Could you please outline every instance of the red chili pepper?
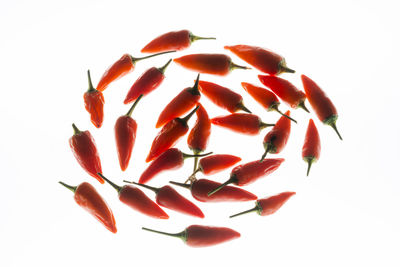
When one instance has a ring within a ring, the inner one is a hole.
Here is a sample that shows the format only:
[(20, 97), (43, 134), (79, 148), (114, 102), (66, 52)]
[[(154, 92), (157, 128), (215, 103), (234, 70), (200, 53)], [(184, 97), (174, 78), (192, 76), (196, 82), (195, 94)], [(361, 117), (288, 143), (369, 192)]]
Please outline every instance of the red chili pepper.
[[(257, 86), (255, 86), (249, 83), (242, 82), (241, 84), (244, 89), (260, 104), (268, 111), (275, 111), (282, 115), (282, 116), (286, 116), (285, 114), (280, 111), (278, 107), (279, 107), (280, 103), (278, 99), (275, 94), (268, 90), (264, 88)], [(288, 118), (296, 123), (297, 123), (297, 121), (290, 117), (288, 117)]]
[(155, 230), (143, 227), (141, 228), (144, 230), (169, 236), (176, 237), (180, 238), (183, 242), (192, 247), (204, 247), (216, 245), (240, 237), (240, 233), (237, 232), (229, 228), (223, 227), (204, 226), (198, 225), (191, 225), (183, 231), (179, 233), (168, 233)]
[(184, 114), (193, 108), (198, 102), (200, 98), (200, 93), (198, 88), (199, 74), (193, 87), (188, 87), (183, 90), (169, 102), (169, 103), (163, 110), (159, 116), (158, 120), (156, 124), (156, 128), (163, 126), (170, 121)]
[(199, 166), (195, 172), (196, 173), (201, 171), (203, 174), (207, 175), (211, 175), (219, 172), (234, 165), (238, 162), (241, 161), (241, 158), (233, 155), (225, 154), (215, 154), (217, 155), (213, 155), (205, 157), (199, 160)]
[(217, 39), (213, 37), (201, 37), (194, 35), (188, 30), (182, 30), (180, 31), (172, 31), (161, 35), (154, 39), (144, 47), (141, 51), (143, 53), (154, 53), (166, 51), (175, 50), (179, 51), (188, 48), (195, 40)]
[(176, 51), (169, 51), (165, 52), (154, 54), (147, 56), (139, 58), (134, 57), (129, 54), (125, 54), (105, 71), (105, 72), (101, 78), (97, 86), (97, 90), (102, 91), (104, 91), (109, 85), (111, 83), (116, 80), (117, 80), (122, 77), (129, 73), (134, 69), (136, 62), (141, 60), (160, 55), (168, 53), (175, 52)]
[(124, 180), (124, 182), (130, 183), (144, 187), (156, 193), (156, 201), (159, 205), (172, 210), (188, 215), (201, 218), (205, 217), (203, 213), (197, 206), (187, 199), (181, 195), (174, 189), (170, 186), (165, 186), (158, 188), (153, 187), (143, 184), (137, 183), (132, 181), (132, 182)]
[(281, 208), (284, 203), (290, 198), (297, 193), (293, 192), (283, 192), (283, 193), (265, 198), (257, 200), (256, 202), (256, 206), (253, 208), (239, 213), (231, 216), (229, 217), (231, 218), (244, 214), (256, 211), (259, 215), (264, 216), (270, 215), (274, 213)]
[(142, 192), (139, 188), (129, 185), (125, 185), (121, 187), (115, 184), (99, 173), (99, 175), (113, 187), (118, 192), (119, 200), (123, 203), (135, 210), (143, 214), (153, 218), (160, 219), (167, 219), (169, 218), (168, 214), (163, 211), (159, 206)]
[(307, 162), (308, 166), (307, 171), (307, 175), (308, 177), (309, 173), (312, 163), (317, 161), (319, 159), (320, 155), (321, 147), (319, 134), (317, 129), (312, 119), (310, 119), (309, 122), (305, 138), (304, 144), (302, 150), (302, 154), (303, 160)]
[(275, 171), (281, 164), (285, 160), (282, 158), (278, 158), (274, 159), (265, 159), (262, 161), (257, 160), (257, 161), (248, 162), (248, 163), (236, 166), (231, 172), (230, 177), (228, 180), (208, 193), (208, 197), (214, 194), (223, 188), (227, 185), (232, 183), (239, 186), (244, 186), (250, 184), (254, 182), (260, 178), (268, 175)]
[(244, 105), (242, 96), (227, 88), (210, 82), (204, 81), (199, 81), (199, 88), (202, 94), (203, 94), (208, 98), (215, 104), (220, 107), (227, 110), (232, 113), (239, 111), (237, 110), (242, 110), (248, 113), (252, 113)]
[(131, 115), (138, 102), (139, 102), (143, 95), (140, 95), (136, 100), (129, 110), (126, 115), (120, 116), (117, 120), (114, 128), (115, 132), (115, 137), (117, 148), (118, 155), (120, 166), (122, 171), (125, 171), (128, 166), (135, 141), (136, 137), (137, 125), (136, 121), (131, 117)]
[(224, 76), (230, 73), (234, 69), (250, 69), (244, 66), (240, 66), (232, 62), (231, 58), (229, 56), (222, 54), (189, 54), (191, 55), (186, 55), (179, 58), (175, 58), (174, 61), (183, 67), (190, 70), (197, 72), (216, 75)]
[(225, 46), (224, 48), (230, 51), (243, 60), (254, 67), (263, 72), (273, 75), (278, 75), (283, 72), (294, 73), (295, 71), (287, 67), (285, 58), (269, 50), (259, 47), (255, 46), (243, 45), (236, 45), (232, 46)]
[(100, 222), (110, 231), (115, 234), (117, 231), (115, 219), (112, 211), (105, 201), (91, 184), (84, 182), (77, 186), (71, 186), (64, 183), (60, 181), (59, 183), (74, 192), (74, 198), (77, 204), (93, 216)]
[(97, 149), (94, 138), (92, 136), (89, 131), (81, 131), (77, 128), (75, 124), (71, 124), (74, 130), (74, 134), (69, 140), (69, 144), (76, 159), (80, 165), (88, 174), (97, 179), (100, 183), (104, 183), (103, 179), (96, 174), (102, 171), (100, 158)]
[(262, 129), (276, 125), (274, 124), (270, 124), (262, 122), (260, 117), (256, 115), (252, 114), (240, 113), (234, 113), (229, 115), (223, 116), (219, 116), (211, 119), (212, 124), (220, 126), (228, 129), (235, 132), (248, 135), (255, 135), (259, 134)]
[(301, 77), (306, 94), (307, 98), (318, 117), (320, 121), (332, 127), (335, 131), (341, 140), (343, 140), (341, 136), (336, 127), (336, 122), (338, 118), (338, 114), (336, 109), (332, 102), (321, 88), (312, 80), (303, 74)]
[(91, 121), (94, 125), (95, 127), (99, 128), (102, 126), (104, 115), (103, 109), (104, 103), (104, 97), (101, 91), (97, 90), (93, 87), (90, 75), (89, 69), (87, 73), (88, 75), (89, 88), (84, 94), (84, 101), (86, 110), (88, 111), (91, 116)]
[(305, 111), (309, 113), (309, 111), (305, 105), (306, 96), (303, 92), (296, 88), (293, 84), (286, 80), (275, 76), (263, 75), (258, 75), (259, 80), (266, 86), (272, 90), (280, 99), (292, 108), (301, 108), (305, 110)]

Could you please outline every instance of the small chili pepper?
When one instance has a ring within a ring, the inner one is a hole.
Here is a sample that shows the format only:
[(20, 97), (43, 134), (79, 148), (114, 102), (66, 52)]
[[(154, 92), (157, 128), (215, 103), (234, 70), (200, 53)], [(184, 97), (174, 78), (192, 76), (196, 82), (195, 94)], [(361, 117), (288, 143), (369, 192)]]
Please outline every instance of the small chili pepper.
[(282, 158), (277, 158), (275, 159), (265, 159), (262, 161), (257, 160), (257, 161), (248, 162), (248, 163), (236, 166), (231, 172), (230, 177), (227, 181), (223, 183), (208, 193), (208, 197), (214, 194), (223, 188), (227, 185), (232, 183), (239, 186), (244, 186), (250, 184), (254, 182), (260, 178), (268, 175), (275, 171), (281, 164), (285, 160)]
[(173, 31), (166, 33), (159, 36), (154, 39), (144, 47), (141, 51), (143, 53), (154, 53), (166, 51), (175, 50), (179, 51), (188, 48), (195, 40), (200, 40), (217, 39), (213, 37), (201, 37), (194, 35), (188, 30), (182, 30), (180, 31)]
[(175, 145), (177, 141), (185, 135), (189, 129), (187, 122), (197, 110), (199, 106), (198, 106), (187, 115), (183, 118), (176, 118), (164, 125), (153, 141), (150, 151), (146, 159), (146, 162), (149, 162), (157, 157), (162, 153)]
[(144, 184), (146, 183), (157, 175), (166, 170), (174, 170), (179, 168), (183, 166), (184, 159), (191, 157), (200, 157), (207, 156), (213, 152), (203, 154), (192, 155), (181, 152), (178, 148), (169, 148), (159, 156), (152, 162), (150, 164), (142, 174), (139, 179), (139, 183)]
[(67, 188), (73, 192), (76, 203), (93, 216), (100, 222), (110, 231), (115, 234), (117, 231), (115, 219), (112, 211), (105, 201), (91, 184), (84, 182), (77, 186), (71, 186), (64, 183), (60, 181), (59, 183)]
[(88, 77), (89, 88), (84, 94), (84, 98), (85, 108), (89, 113), (91, 116), (91, 121), (94, 125), (95, 127), (99, 128), (102, 126), (104, 115), (103, 109), (104, 103), (104, 97), (101, 91), (97, 90), (93, 87), (90, 75), (90, 71), (89, 70), (87, 71)]
[[(282, 116), (286, 116), (285, 114), (280, 111), (278, 107), (279, 107), (280, 103), (278, 99), (275, 94), (268, 90), (264, 88), (257, 86), (253, 85), (249, 83), (242, 82), (241, 84), (244, 89), (260, 104), (268, 111), (275, 111), (282, 115)], [(287, 117), (291, 120), (296, 123), (298, 122), (291, 117)]]
[(191, 225), (183, 231), (179, 233), (168, 233), (155, 230), (143, 227), (141, 228), (144, 230), (156, 233), (179, 238), (187, 245), (191, 247), (204, 247), (216, 245), (240, 237), (240, 233), (237, 232), (229, 228), (223, 227), (204, 226), (198, 225)]
[(312, 119), (310, 119), (309, 122), (302, 151), (302, 156), (303, 160), (307, 162), (308, 166), (307, 171), (307, 175), (308, 177), (309, 173), (312, 163), (316, 162), (319, 159), (320, 155), (321, 147), (319, 134), (317, 129)]
[(232, 62), (231, 58), (229, 56), (222, 54), (189, 54), (191, 55), (186, 55), (179, 58), (175, 58), (174, 61), (183, 67), (190, 70), (197, 72), (216, 75), (224, 76), (230, 73), (234, 69), (250, 69), (247, 67), (238, 65)]
[(281, 208), (284, 203), (290, 198), (297, 193), (293, 192), (283, 192), (283, 193), (265, 198), (257, 200), (256, 202), (256, 206), (253, 208), (239, 213), (231, 216), (229, 217), (231, 218), (244, 214), (256, 211), (259, 215), (264, 216), (270, 215), (274, 213)]
[(96, 174), (102, 171), (101, 163), (100, 159), (94, 139), (88, 130), (83, 132), (78, 129), (75, 124), (71, 124), (74, 130), (74, 134), (69, 140), (69, 144), (76, 159), (82, 168), (89, 174), (103, 184), (104, 180)]
[(176, 51), (168, 51), (166, 52), (165, 52), (154, 54), (147, 56), (139, 58), (134, 57), (129, 54), (125, 54), (105, 71), (105, 72), (101, 78), (97, 86), (97, 90), (102, 91), (104, 91), (109, 85), (111, 82), (115, 81), (129, 73), (134, 69), (136, 62), (145, 59), (164, 54), (170, 53)]
[(156, 201), (159, 205), (172, 210), (188, 215), (201, 218), (204, 218), (204, 214), (197, 206), (187, 199), (181, 195), (174, 189), (170, 186), (164, 186), (160, 188), (151, 187), (147, 185), (134, 182), (130, 182), (125, 180), (123, 182), (130, 183), (144, 187), (156, 193)]
[(202, 94), (203, 94), (208, 98), (215, 104), (220, 107), (227, 110), (232, 113), (239, 111), (237, 110), (242, 110), (248, 113), (252, 112), (244, 106), (243, 102), (243, 98), (242, 96), (227, 88), (214, 83), (209, 82), (205, 81), (199, 81), (199, 88)]
[(220, 126), (228, 129), (235, 132), (248, 135), (255, 135), (259, 134), (262, 129), (276, 125), (262, 122), (260, 117), (256, 115), (252, 114), (240, 113), (234, 113), (229, 115), (223, 116), (219, 116), (211, 119), (212, 124)]
[(321, 88), (312, 80), (303, 74), (301, 77), (306, 94), (307, 98), (318, 117), (320, 121), (327, 125), (331, 126), (335, 131), (341, 140), (343, 140), (341, 136), (336, 127), (336, 122), (338, 118), (338, 114), (336, 109), (332, 102)]
[(135, 210), (143, 214), (153, 218), (160, 219), (168, 219), (169, 217), (157, 204), (148, 197), (138, 188), (131, 185), (118, 186), (109, 180), (100, 173), (98, 174), (118, 192), (119, 200), (123, 203)]
[(278, 75), (284, 72), (294, 73), (295, 71), (287, 67), (285, 58), (269, 50), (259, 47), (255, 46), (243, 45), (236, 45), (232, 46), (225, 46), (224, 48), (230, 51), (243, 60), (257, 69), (265, 73), (273, 75)]
[(196, 173), (201, 172), (206, 175), (211, 175), (219, 172), (234, 165), (238, 162), (241, 161), (241, 158), (233, 155), (225, 154), (217, 154), (209, 156), (200, 159), (199, 162), (199, 166), (194, 172), (191, 176), (192, 178)]
[(295, 109), (300, 107), (309, 113), (309, 111), (305, 105), (306, 96), (303, 92), (296, 88), (293, 84), (286, 80), (275, 76), (265, 75), (258, 75), (259, 81), (269, 88), (286, 104)]
[(136, 137), (137, 125), (136, 121), (131, 117), (133, 111), (137, 104), (144, 95), (140, 95), (136, 100), (129, 110), (126, 115), (120, 116), (117, 120), (114, 127), (116, 144), (117, 146), (117, 150), (120, 166), (122, 171), (125, 171), (128, 166), (132, 152)]
[(184, 114), (196, 106), (200, 98), (200, 93), (198, 89), (199, 75), (198, 75), (193, 87), (189, 87), (184, 89), (176, 96), (175, 96), (163, 110), (159, 116), (158, 120), (156, 124), (156, 128), (163, 126), (170, 121)]
[[(268, 152), (269, 153), (276, 154), (281, 152), (283, 150), (287, 143), (288, 139), (290, 135), (291, 127), (290, 121), (287, 117), (283, 116), (281, 116), (281, 117), (277, 122), (273, 128), (268, 132), (264, 138), (263, 143), (265, 150), (264, 154), (262, 156), (260, 161), (264, 160)], [(288, 116), (290, 115), (290, 110), (285, 113)]]

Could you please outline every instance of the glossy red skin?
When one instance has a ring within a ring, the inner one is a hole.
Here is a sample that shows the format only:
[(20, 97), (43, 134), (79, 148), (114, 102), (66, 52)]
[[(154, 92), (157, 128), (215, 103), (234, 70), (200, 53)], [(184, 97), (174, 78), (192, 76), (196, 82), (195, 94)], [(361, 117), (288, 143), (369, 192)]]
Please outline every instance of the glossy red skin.
[(188, 227), (187, 226), (186, 230), (186, 245), (193, 247), (203, 247), (216, 245), (240, 237), (240, 233), (237, 232), (229, 228), (223, 227), (217, 227), (196, 225), (192, 225)]
[(191, 55), (186, 55), (179, 58), (175, 58), (174, 61), (180, 65), (185, 68), (196, 72), (217, 75), (224, 76), (230, 73), (231, 67), (231, 59), (229, 56), (222, 54), (189, 54)]
[(157, 175), (164, 171), (177, 169), (183, 166), (184, 160), (182, 152), (176, 148), (170, 148), (164, 152), (152, 162), (150, 164), (142, 174), (139, 179), (139, 183), (145, 184)]
[(242, 96), (225, 87), (210, 82), (204, 81), (199, 81), (199, 88), (202, 94), (203, 94), (208, 98), (215, 104), (220, 107), (227, 110), (232, 113), (238, 111), (243, 100)]
[(92, 185), (86, 182), (83, 182), (76, 188), (74, 196), (76, 203), (88, 212), (104, 225), (107, 229), (113, 233), (116, 233), (117, 231), (115, 219), (112, 211), (104, 199), (100, 195)]
[(264, 216), (270, 215), (274, 213), (281, 208), (284, 203), (290, 198), (297, 193), (293, 192), (284, 192), (270, 197), (269, 197), (257, 200), (257, 205), (262, 209), (259, 211), (259, 215)]
[(209, 117), (206, 111), (203, 106), (199, 103), (196, 104), (200, 107), (196, 110), (197, 119), (195, 123), (195, 124), (189, 133), (187, 141), (189, 148), (194, 151), (199, 152), (203, 151), (207, 148), (208, 142), (211, 132), (211, 122)]
[(101, 91), (95, 90), (87, 90), (89, 91), (85, 92), (84, 97), (85, 108), (89, 113), (91, 117), (91, 122), (93, 123), (95, 127), (99, 128), (102, 126), (104, 115), (103, 109), (104, 105), (104, 97)]
[(202, 173), (206, 175), (211, 175), (219, 172), (234, 165), (238, 162), (241, 161), (241, 158), (233, 155), (225, 154), (215, 154), (210, 156), (204, 157), (199, 160), (199, 168), (201, 168)]
[(139, 188), (129, 185), (124, 185), (121, 189), (119, 193), (119, 197), (120, 201), (137, 211), (150, 217), (161, 219), (168, 219), (169, 217), (159, 206), (142, 192)]
[(292, 108), (297, 108), (302, 101), (303, 103), (307, 96), (303, 92), (296, 88), (293, 84), (286, 80), (275, 76), (263, 75), (258, 75), (259, 80), (266, 86), (272, 90), (284, 103), (288, 105)]
[(249, 83), (242, 82), (241, 84), (242, 86), (252, 97), (255, 100), (266, 109), (269, 110), (275, 105), (279, 105), (280, 103), (278, 99), (275, 94), (264, 88), (257, 86), (253, 85)]
[(276, 75), (281, 72), (280, 68), (280, 64), (284, 59), (283, 57), (269, 50), (259, 47), (255, 46), (243, 45), (236, 45), (232, 46), (226, 46), (223, 48), (227, 49), (246, 62), (262, 72), (267, 73), (272, 75)]
[(141, 51), (143, 53), (154, 53), (168, 51), (175, 50), (179, 51), (187, 48), (191, 45), (190, 36), (190, 32), (187, 30), (182, 30), (180, 31), (173, 31), (163, 34), (159, 36), (154, 39), (144, 47)]
[(122, 57), (107, 69), (101, 78), (96, 88), (96, 89), (100, 91), (104, 91), (108, 86), (110, 83), (124, 76), (134, 70), (135, 65), (130, 55), (125, 53)]
[(259, 134), (261, 127), (261, 119), (257, 115), (245, 113), (234, 113), (229, 115), (223, 116), (219, 116), (211, 119), (212, 124), (220, 126), (228, 129), (235, 132), (248, 135), (255, 135)]
[(311, 157), (317, 160), (320, 158), (321, 145), (320, 141), (320, 137), (317, 129), (312, 119), (310, 119), (309, 122), (305, 138), (304, 143), (302, 150), (302, 157), (304, 158)]
[(156, 201), (159, 205), (178, 212), (195, 217), (204, 218), (204, 214), (197, 206), (181, 195), (174, 189), (170, 186), (164, 186), (159, 189), (156, 197)]
[(99, 176), (98, 177), (97, 173), (102, 173), (102, 170), (100, 158), (97, 149), (94, 138), (92, 136), (89, 131), (82, 131), (73, 135), (69, 140), (69, 144), (74, 155), (80, 165), (88, 174), (97, 179), (100, 183), (104, 184), (104, 180)]
[[(291, 129), (291, 120), (283, 116), (281, 116), (281, 118), (277, 121), (275, 125), (265, 136), (263, 142), (265, 146), (267, 143), (271, 143), (274, 147), (274, 149), (269, 151), (269, 153), (275, 154), (279, 153), (283, 150), (287, 143), (290, 135)], [(285, 115), (290, 116), (290, 111), (286, 111)]]
[(136, 121), (128, 115), (124, 115), (119, 117), (116, 122), (114, 129), (118, 156), (120, 165), (122, 171), (125, 171), (128, 166), (131, 156), (135, 141), (136, 137), (137, 125)]

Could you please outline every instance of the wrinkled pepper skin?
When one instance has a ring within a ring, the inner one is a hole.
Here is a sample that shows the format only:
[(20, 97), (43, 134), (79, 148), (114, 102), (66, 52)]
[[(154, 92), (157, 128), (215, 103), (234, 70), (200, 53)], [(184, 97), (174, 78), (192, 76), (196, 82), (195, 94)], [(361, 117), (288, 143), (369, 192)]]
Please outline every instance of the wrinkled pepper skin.
[(91, 121), (95, 127), (100, 128), (102, 125), (104, 117), (104, 97), (101, 91), (97, 90), (93, 87), (90, 75), (90, 71), (88, 69), (87, 75), (88, 73), (88, 78), (89, 86), (88, 90), (84, 93), (84, 99), (85, 109), (89, 112), (91, 119)]
[(308, 177), (309, 173), (312, 163), (313, 163), (319, 160), (320, 156), (321, 148), (320, 137), (317, 129), (312, 119), (310, 119), (309, 122), (304, 142), (302, 150), (302, 159), (308, 163), (307, 174)]

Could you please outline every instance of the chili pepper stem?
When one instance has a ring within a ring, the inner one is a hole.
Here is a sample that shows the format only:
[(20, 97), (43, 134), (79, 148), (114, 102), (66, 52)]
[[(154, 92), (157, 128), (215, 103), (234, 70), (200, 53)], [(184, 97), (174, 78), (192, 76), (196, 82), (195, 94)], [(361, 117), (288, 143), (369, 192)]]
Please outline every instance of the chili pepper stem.
[(277, 112), (281, 115), (287, 118), (296, 123), (297, 123), (297, 121), (289, 116), (283, 113), (278, 109), (277, 105), (273, 105), (275, 106), (271, 107), (271, 109), (276, 111)]
[(276, 125), (274, 124), (270, 124), (262, 122), (260, 122), (260, 126), (259, 124), (260, 130), (266, 128), (267, 127), (271, 127)]
[(190, 32), (189, 34), (189, 38), (191, 43), (197, 40), (216, 40), (216, 38), (214, 37), (202, 37), (194, 35)]
[(213, 153), (214, 152), (210, 152), (203, 154), (192, 154), (194, 155), (190, 154), (187, 154), (182, 152), (183, 157), (184, 159), (186, 158), (195, 157), (195, 158), (207, 156)]
[(304, 159), (307, 163), (308, 164), (307, 171), (307, 176), (309, 176), (309, 174), (312, 164), (315, 160), (315, 158), (313, 157), (305, 157)]
[(207, 195), (210, 196), (214, 194), (220, 190), (221, 189), (229, 184), (236, 182), (238, 180), (233, 176), (231, 177), (227, 180), (227, 181), (223, 183), (213, 190), (208, 193)]
[(232, 62), (230, 62), (229, 68), (230, 70), (239, 69), (252, 69), (249, 67), (238, 65)]
[(81, 132), (73, 122), (72, 126), (74, 131), (74, 135), (81, 133)]
[(191, 176), (196, 174), (198, 171), (198, 167), (197, 169), (199, 159), (200, 158), (196, 157), (195, 156), (194, 161), (193, 174)]
[(196, 108), (191, 111), (188, 115), (181, 119), (184, 124), (187, 124), (187, 121), (190, 119), (200, 106), (196, 106)]
[(189, 184), (184, 183), (180, 183), (172, 181), (169, 181), (170, 184), (171, 182), (171, 184), (179, 186), (185, 188), (190, 189), (191, 185)]
[(144, 227), (142, 227), (142, 230), (144, 230), (160, 234), (169, 236), (176, 237), (180, 238), (182, 241), (186, 242), (187, 238), (187, 234), (186, 231), (184, 231), (177, 233), (168, 233), (151, 229)]
[(164, 74), (165, 71), (169, 64), (171, 63), (172, 59), (170, 59), (165, 65), (157, 69), (160, 71), (160, 72)]
[(281, 65), (280, 67), (280, 71), (281, 73), (284, 72), (291, 73), (295, 73), (295, 70), (291, 69), (286, 66)]
[(121, 190), (123, 188), (115, 184), (111, 181), (106, 178), (102, 173), (97, 173), (97, 175), (98, 175), (102, 178), (114, 188), (119, 193)]
[(128, 111), (126, 115), (127, 116), (129, 116), (130, 117), (133, 111), (140, 100), (143, 96), (143, 94), (141, 94), (135, 101), (132, 105), (130, 109)]
[(143, 57), (139, 58), (136, 58), (132, 56), (131, 57), (132, 62), (134, 63), (141, 60), (149, 58), (160, 55), (170, 53), (175, 52), (177, 51), (164, 51), (166, 52), (162, 52), (158, 53)]
[(77, 188), (77, 186), (71, 186), (66, 184), (61, 181), (59, 181), (60, 184), (64, 186), (70, 190), (75, 193), (75, 192)]
[(159, 192), (159, 188), (149, 186), (144, 184), (138, 183), (131, 181), (123, 180), (123, 182), (137, 185), (148, 189), (151, 190), (157, 194)]
[(311, 113), (310, 112), (305, 105), (304, 101), (303, 101), (299, 103), (298, 106), (299, 107), (306, 111), (307, 113)]
[(267, 143), (266, 146), (265, 151), (260, 160), (261, 163), (265, 158), (268, 153), (272, 150), (273, 146), (271, 143)]
[(257, 211), (256, 212), (260, 211), (259, 210), (259, 208), (260, 207), (256, 206), (255, 207), (245, 211), (229, 216), (229, 218), (231, 218), (245, 214), (249, 213)]
[(199, 82), (200, 74), (199, 72), (195, 81), (195, 83), (191, 89), (189, 91), (192, 93), (190, 94), (196, 95), (200, 95), (200, 93), (198, 88)]
[(251, 114), (252, 112), (245, 106), (244, 105), (242, 101), (237, 105), (237, 109), (242, 110), (246, 112)]
[(96, 90), (93, 85), (92, 82), (90, 72), (90, 70), (87, 70), (88, 80), (88, 84), (89, 86), (87, 92), (89, 92), (96, 91)]
[(335, 131), (340, 139), (341, 140), (343, 140), (338, 130), (337, 131), (336, 123), (334, 122), (330, 124), (329, 124)]

